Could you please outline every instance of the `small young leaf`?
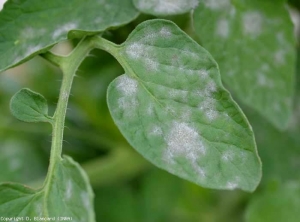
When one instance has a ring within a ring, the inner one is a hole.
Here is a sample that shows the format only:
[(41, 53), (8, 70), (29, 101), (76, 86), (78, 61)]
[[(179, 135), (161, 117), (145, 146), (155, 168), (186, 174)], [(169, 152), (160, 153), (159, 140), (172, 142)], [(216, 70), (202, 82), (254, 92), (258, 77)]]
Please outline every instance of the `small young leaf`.
[(279, 129), (285, 129), (291, 115), (294, 80), (296, 54), (295, 47), (295, 40), (293, 32), (293, 26), (283, 0), (269, 1), (254, 0), (238, 1), (233, 1), (225, 0), (219, 1), (207, 0), (200, 3), (194, 14), (194, 19), (195, 31), (204, 47), (210, 51), (220, 66), (221, 73), (224, 81), (240, 101), (253, 108), (263, 115)]
[(165, 20), (152, 20), (140, 24), (120, 47), (116, 48), (119, 54), (118, 58), (126, 73), (113, 81), (108, 88), (108, 106), (115, 122), (129, 143), (147, 159), (157, 166), (174, 174), (208, 188), (227, 189), (239, 188), (248, 191), (253, 191), (259, 183), (261, 176), (261, 165), (257, 153), (252, 130), (242, 112), (222, 85), (217, 64), (208, 52), (196, 43), (173, 23)]
[(267, 192), (258, 195), (252, 199), (248, 208), (246, 212), (246, 222), (281, 222), (285, 221), (292, 222), (298, 222), (300, 217), (300, 213), (299, 209), (300, 203), (300, 182), (293, 182), (285, 185), (274, 191), (267, 190)]
[(0, 185), (0, 215), (3, 217), (14, 217), (18, 216), (29, 217), (33, 222), (33, 217), (72, 217), (74, 221), (79, 221), (94, 222), (93, 201), (93, 193), (88, 181), (88, 179), (85, 173), (78, 164), (69, 157), (65, 157), (62, 161), (57, 162), (53, 172), (54, 174), (52, 178), (48, 178), (49, 185), (39, 190), (34, 190), (19, 184), (5, 183)]
[(50, 122), (52, 118), (48, 116), (48, 107), (46, 99), (40, 94), (39, 94), (28, 89), (22, 89), (18, 92), (12, 97), (10, 105), (11, 113), (18, 119), (25, 122)]
[(133, 0), (133, 1), (135, 5), (140, 11), (144, 13), (149, 14), (160, 16), (172, 15), (181, 14), (188, 12), (194, 9), (198, 4), (198, 0)]
[(133, 20), (138, 16), (138, 12), (133, 5), (132, 0), (75, 0), (69, 1), (53, 0), (49, 1), (31, 0), (21, 0), (19, 1), (9, 1), (5, 4), (3, 9), (0, 13), (0, 72), (22, 62), (29, 59), (37, 54), (48, 50), (53, 45), (68, 38), (81, 37), (85, 35), (93, 34), (104, 31), (109, 28), (117, 27), (128, 23)]

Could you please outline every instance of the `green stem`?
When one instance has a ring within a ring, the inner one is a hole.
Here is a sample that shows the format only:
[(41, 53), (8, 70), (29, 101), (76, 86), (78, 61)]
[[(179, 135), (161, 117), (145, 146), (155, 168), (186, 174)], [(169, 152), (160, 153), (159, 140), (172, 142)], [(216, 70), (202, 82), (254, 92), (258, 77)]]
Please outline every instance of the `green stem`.
[(82, 61), (93, 47), (90, 37), (82, 40), (72, 52), (71, 54), (66, 57), (61, 57), (59, 65), (63, 72), (63, 76), (61, 88), (57, 106), (55, 113), (53, 117), (53, 126), (52, 143), (50, 157), (50, 163), (47, 176), (44, 185), (47, 195), (47, 191), (53, 177), (54, 170), (57, 163), (61, 160), (63, 137), (64, 125), (67, 108), (68, 101), (74, 77), (77, 70)]
[(118, 61), (119, 63), (121, 59), (120, 56), (118, 54), (118, 49), (119, 45), (114, 44), (114, 43), (107, 40), (101, 37), (97, 36), (95, 36), (93, 40), (94, 40), (94, 45), (95, 47), (103, 50), (106, 51), (116, 58)]
[(57, 55), (49, 51), (43, 54), (41, 54), (39, 55), (53, 64), (57, 66), (61, 66), (62, 62), (63, 61), (65, 57)]

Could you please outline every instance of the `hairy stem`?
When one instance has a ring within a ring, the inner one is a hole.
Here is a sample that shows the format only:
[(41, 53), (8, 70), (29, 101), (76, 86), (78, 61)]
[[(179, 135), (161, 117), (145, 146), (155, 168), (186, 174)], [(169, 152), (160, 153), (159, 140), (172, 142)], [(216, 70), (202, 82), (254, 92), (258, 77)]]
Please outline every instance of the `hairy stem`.
[[(47, 195), (48, 188), (51, 181), (53, 177), (54, 170), (57, 162), (61, 160), (64, 127), (65, 119), (67, 108), (68, 101), (71, 89), (73, 80), (76, 72), (79, 66), (83, 60), (87, 55), (92, 48), (92, 42), (90, 38), (86, 38), (81, 41), (71, 53), (71, 54), (66, 57), (60, 57), (59, 66), (62, 69), (63, 75), (62, 83), (59, 96), (57, 107), (55, 113), (53, 117), (53, 124), (52, 142), (50, 158), (50, 163), (47, 176), (44, 185), (46, 191), (45, 195)], [(47, 55), (43, 58), (49, 58)]]

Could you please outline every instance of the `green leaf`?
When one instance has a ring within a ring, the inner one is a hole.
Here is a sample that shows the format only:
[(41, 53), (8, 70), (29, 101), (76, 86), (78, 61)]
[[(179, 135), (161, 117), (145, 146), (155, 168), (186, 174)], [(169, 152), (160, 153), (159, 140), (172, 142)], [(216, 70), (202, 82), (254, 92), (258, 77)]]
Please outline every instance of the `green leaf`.
[(300, 217), (300, 213), (299, 209), (300, 203), (300, 186), (299, 182), (294, 182), (283, 186), (278, 189), (274, 191), (268, 191), (257, 196), (251, 200), (250, 204), (246, 212), (246, 222), (280, 222), (284, 221), (293, 222), (298, 222)]
[(131, 34), (124, 44), (115, 49), (119, 51), (116, 56), (127, 73), (115, 79), (108, 88), (108, 105), (113, 118), (122, 133), (132, 146), (146, 158), (157, 166), (204, 187), (220, 189), (233, 189), (238, 188), (248, 191), (253, 191), (261, 179), (261, 165), (257, 153), (252, 130), (242, 112), (222, 85), (217, 64), (208, 52), (196, 43), (173, 23), (165, 20), (152, 20), (140, 24)]
[(0, 136), (0, 157), (1, 167), (0, 182), (8, 181), (28, 184), (43, 177), (47, 171), (47, 159), (43, 157), (46, 156), (41, 151), (41, 146), (35, 147), (23, 140), (25, 139), (14, 134), (13, 138), (9, 138), (8, 135)]
[(0, 72), (22, 62), (29, 59), (35, 55), (47, 51), (53, 45), (68, 38), (72, 38), (76, 37), (80, 38), (85, 35), (93, 34), (104, 31), (109, 28), (117, 27), (128, 23), (133, 20), (138, 16), (138, 12), (134, 7), (131, 0), (75, 0), (69, 1), (53, 0), (49, 1), (31, 0), (20, 0), (18, 1), (9, 1), (5, 4), (3, 9), (0, 13)]
[(182, 14), (190, 11), (194, 9), (198, 5), (199, 1), (197, 0), (133, 0), (133, 1), (135, 5), (140, 11), (144, 13), (149, 14), (160, 16), (174, 15), (178, 14)]
[(295, 39), (293, 33), (293, 26), (285, 6), (285, 1), (280, 0), (274, 1), (249, 0), (243, 1), (231, 1), (227, 0), (217, 1), (210, 0), (203, 1), (195, 11), (194, 18), (195, 31), (204, 47), (210, 51), (220, 66), (221, 73), (224, 81), (233, 92), (237, 98), (260, 113), (276, 126), (277, 128), (282, 129), (286, 127), (292, 110), (292, 99), (294, 83), (295, 63), (296, 56), (295, 45)]
[(88, 181), (88, 179), (85, 173), (76, 162), (75, 162), (69, 157), (65, 157), (63, 160), (56, 162), (53, 173), (53, 177), (49, 177), (42, 189), (38, 190), (33, 190), (25, 186), (17, 184), (7, 183), (0, 185), (0, 215), (4, 217), (9, 217), (26, 216), (33, 220), (33, 217), (72, 217), (74, 221), (84, 221), (91, 222), (95, 221), (93, 210), (93, 193)]
[(48, 116), (48, 107), (46, 99), (40, 94), (39, 94), (28, 89), (22, 89), (14, 95), (11, 100), (10, 105), (10, 109), (12, 114), (18, 119), (25, 122), (51, 122), (51, 117)]

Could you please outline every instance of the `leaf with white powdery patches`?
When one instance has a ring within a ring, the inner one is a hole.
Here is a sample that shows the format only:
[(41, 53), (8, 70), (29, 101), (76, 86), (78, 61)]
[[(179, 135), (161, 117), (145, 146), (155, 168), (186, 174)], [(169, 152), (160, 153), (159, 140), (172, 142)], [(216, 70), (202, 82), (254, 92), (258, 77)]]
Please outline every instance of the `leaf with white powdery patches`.
[(0, 72), (25, 61), (37, 54), (47, 51), (53, 45), (68, 38), (83, 37), (83, 36), (97, 33), (126, 24), (133, 20), (138, 16), (138, 12), (135, 8), (131, 0), (75, 0), (69, 1), (53, 0), (49, 1), (31, 0), (21, 0), (19, 1), (9, 1), (5, 4), (3, 9), (0, 13)]
[(198, 5), (199, 1), (200, 0), (133, 0), (134, 3), (137, 8), (138, 9), (142, 12), (148, 14), (156, 15), (159, 16), (174, 15), (186, 13), (194, 9)]
[(115, 49), (119, 51), (116, 56), (124, 68), (126, 74), (119, 77), (112, 82), (108, 89), (108, 105), (113, 118), (122, 133), (132, 146), (146, 158), (157, 166), (183, 178), (198, 184), (204, 187), (220, 189), (233, 189), (238, 188), (248, 191), (253, 191), (259, 183), (261, 176), (261, 164), (257, 153), (252, 130), (242, 112), (222, 85), (217, 64), (208, 52), (196, 43), (173, 23), (165, 20), (152, 20), (140, 24), (131, 34), (125, 43)]
[(10, 105), (10, 109), (12, 114), (18, 119), (25, 122), (51, 122), (52, 118), (48, 116), (48, 107), (46, 99), (40, 94), (34, 92), (28, 89), (22, 89), (14, 95), (11, 100)]
[(253, 108), (274, 124), (277, 128), (282, 129), (286, 128), (292, 111), (292, 98), (294, 90), (294, 79), (296, 54), (295, 47), (295, 39), (293, 33), (293, 26), (283, 0), (269, 1), (251, 0), (241, 1), (219, 0), (203, 0), (195, 11), (194, 16), (195, 31), (204, 47), (210, 51), (218, 63), (220, 67), (222, 78), (238, 99)]
[(73, 221), (95, 222), (95, 216), (93, 210), (93, 192), (88, 180), (87, 176), (80, 166), (69, 157), (65, 157), (54, 166), (54, 176), (47, 179), (44, 187), (39, 190), (33, 190), (23, 185), (10, 183), (4, 183), (0, 184), (0, 215), (3, 217), (28, 217), (33, 220), (34, 217), (72, 217)]

